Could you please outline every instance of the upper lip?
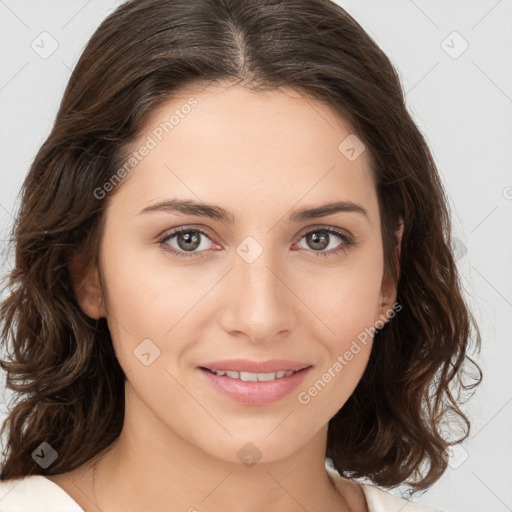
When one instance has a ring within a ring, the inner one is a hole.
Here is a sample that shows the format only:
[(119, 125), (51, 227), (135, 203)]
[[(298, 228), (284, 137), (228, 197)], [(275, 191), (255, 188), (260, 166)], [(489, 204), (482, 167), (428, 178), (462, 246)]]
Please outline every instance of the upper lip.
[(279, 371), (298, 371), (310, 366), (309, 364), (300, 362), (280, 359), (276, 359), (264, 361), (253, 361), (245, 359), (232, 359), (205, 363), (199, 367), (202, 368), (225, 371), (231, 371), (257, 373), (273, 373)]

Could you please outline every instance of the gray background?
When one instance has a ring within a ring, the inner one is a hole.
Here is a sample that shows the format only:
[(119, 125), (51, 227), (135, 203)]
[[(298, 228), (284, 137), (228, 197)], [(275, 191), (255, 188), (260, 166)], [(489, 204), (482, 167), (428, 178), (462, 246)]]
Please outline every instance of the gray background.
[[(512, 511), (512, 379), (510, 370), (512, 361), (512, 264), (511, 222), (512, 198), (512, 30), (512, 1), (480, 0), (395, 0), (338, 0), (340, 4), (365, 28), (398, 68), (406, 95), (408, 107), (431, 147), (450, 200), (456, 251), (464, 288), (482, 332), (483, 349), (478, 361), (484, 372), (484, 381), (467, 410), (473, 423), (472, 435), (462, 448), (454, 451), (449, 468), (439, 483), (415, 500), (453, 512), (493, 512)], [(25, 175), (38, 149), (49, 133), (63, 92), (71, 71), (90, 36), (104, 18), (123, 2), (110, 0), (0, 0), (0, 237), (6, 239), (18, 202), (17, 195)], [(5, 374), (2, 370), (0, 422), (4, 419), (11, 392), (4, 389)], [(9, 270), (12, 258), (2, 259), (2, 274)]]

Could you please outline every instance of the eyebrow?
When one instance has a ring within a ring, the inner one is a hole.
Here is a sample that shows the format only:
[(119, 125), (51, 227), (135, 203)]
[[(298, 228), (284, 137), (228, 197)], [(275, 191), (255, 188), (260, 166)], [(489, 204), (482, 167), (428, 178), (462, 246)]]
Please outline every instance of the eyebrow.
[[(176, 199), (162, 201), (144, 208), (137, 215), (158, 211), (183, 214), (214, 219), (222, 222), (226, 224), (233, 224), (235, 219), (234, 214), (229, 212), (221, 207), (216, 205), (204, 203), (198, 203), (191, 200), (181, 200)], [(367, 210), (362, 205), (349, 201), (339, 201), (328, 203), (314, 207), (306, 206), (292, 212), (287, 218), (288, 222), (297, 223), (342, 212), (362, 214), (370, 223)]]

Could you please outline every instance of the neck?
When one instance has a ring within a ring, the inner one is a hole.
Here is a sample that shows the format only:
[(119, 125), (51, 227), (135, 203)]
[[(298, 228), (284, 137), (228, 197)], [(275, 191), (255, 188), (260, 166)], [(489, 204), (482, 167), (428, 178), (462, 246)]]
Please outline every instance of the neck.
[(145, 509), (156, 510), (180, 510), (195, 512), (202, 509), (211, 512), (228, 512), (242, 509), (248, 512), (274, 509), (284, 512), (325, 509), (340, 512), (353, 512), (343, 495), (329, 477), (324, 464), (297, 465), (294, 461), (269, 463), (259, 463), (249, 468), (242, 464), (226, 467), (220, 460), (215, 471), (210, 468), (198, 466), (196, 470), (191, 470), (190, 465), (177, 464), (164, 472), (142, 462), (137, 462), (137, 453), (130, 456), (122, 452), (120, 438), (119, 445), (92, 466), (92, 493), (95, 505), (101, 510), (131, 512)]
[(122, 433), (105, 453), (95, 459), (90, 467), (92, 494), (96, 506), (101, 510), (129, 512), (143, 510), (181, 510), (191, 512), (202, 509), (213, 512), (277, 510), (284, 512), (325, 509), (341, 512), (353, 512), (344, 496), (332, 482), (325, 468), (325, 455), (327, 432), (327, 425), (319, 431), (299, 450), (283, 458), (273, 460), (264, 453), (258, 454), (261, 458), (254, 463), (244, 463), (247, 459), (244, 455), (253, 455), (253, 459), (258, 459), (257, 448), (249, 443), (237, 443), (237, 452), (243, 446), (242, 456), (233, 461), (220, 459), (211, 455), (183, 438), (159, 421), (154, 421), (149, 410), (145, 410), (141, 403), (132, 408), (134, 397), (127, 397), (127, 405)]

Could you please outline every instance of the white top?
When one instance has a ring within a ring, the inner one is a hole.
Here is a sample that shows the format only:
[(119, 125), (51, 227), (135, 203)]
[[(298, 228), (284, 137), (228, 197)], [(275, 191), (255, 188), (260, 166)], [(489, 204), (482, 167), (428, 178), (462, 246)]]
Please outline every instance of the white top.
[[(374, 485), (366, 484), (352, 480), (353, 482), (357, 482), (362, 489), (366, 500), (369, 512), (443, 512), (442, 510), (433, 508), (402, 498), (397, 497), (382, 489)], [(344, 480), (335, 469), (330, 466), (326, 460), (326, 469), (329, 476), (338, 488), (343, 480)], [(3, 512), (1, 508), (1, 500), (0, 503), (0, 512)]]
[[(59, 486), (42, 475), (31, 475), (11, 480), (0, 481), (0, 512), (84, 512), (82, 508)], [(373, 485), (359, 483), (362, 489), (367, 502), (369, 512), (443, 512), (393, 495)], [(343, 480), (337, 471), (326, 465), (327, 472), (337, 487)]]

